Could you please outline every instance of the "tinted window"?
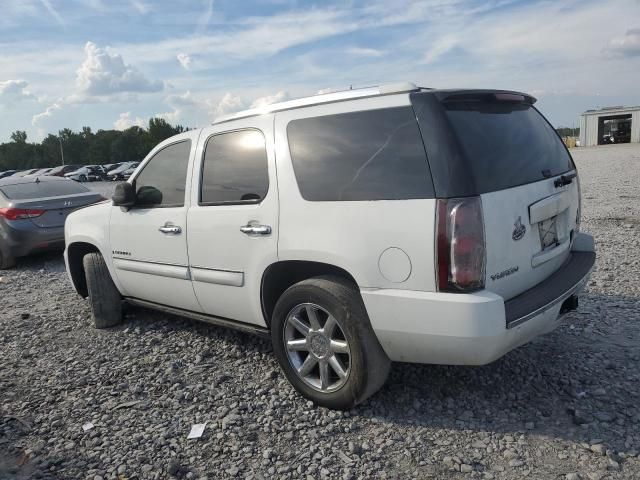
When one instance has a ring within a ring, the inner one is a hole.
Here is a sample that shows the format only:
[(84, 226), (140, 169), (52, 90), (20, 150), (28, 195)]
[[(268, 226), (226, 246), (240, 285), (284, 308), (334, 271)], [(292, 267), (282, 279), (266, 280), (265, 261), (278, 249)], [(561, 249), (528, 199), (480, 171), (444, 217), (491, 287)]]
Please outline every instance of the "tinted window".
[(425, 153), (415, 116), (411, 107), (394, 108), (332, 115), (295, 120), (289, 123), (287, 133), (295, 175), (303, 198), (313, 201), (366, 200), (433, 198), (433, 189)]
[(201, 204), (208, 204), (248, 202), (256, 203), (263, 199), (268, 190), (268, 171), (265, 139), (262, 133), (256, 130), (245, 130), (212, 136), (206, 143), (202, 173), (201, 192)]
[(460, 144), (479, 193), (495, 191), (537, 181), (563, 173), (573, 168), (569, 154), (553, 129), (537, 110), (528, 104), (515, 104), (479, 101), (457, 101), (445, 103), (446, 115)]
[(89, 190), (83, 186), (71, 180), (63, 181), (47, 181), (35, 182), (35, 178), (33, 182), (1, 186), (0, 191), (9, 199), (20, 200), (36, 198), (65, 196), (88, 192)]
[(136, 195), (136, 206), (151, 207), (157, 206), (168, 207), (179, 207), (184, 205), (187, 169), (191, 144), (190, 139), (166, 147), (158, 152), (154, 156), (135, 179)]

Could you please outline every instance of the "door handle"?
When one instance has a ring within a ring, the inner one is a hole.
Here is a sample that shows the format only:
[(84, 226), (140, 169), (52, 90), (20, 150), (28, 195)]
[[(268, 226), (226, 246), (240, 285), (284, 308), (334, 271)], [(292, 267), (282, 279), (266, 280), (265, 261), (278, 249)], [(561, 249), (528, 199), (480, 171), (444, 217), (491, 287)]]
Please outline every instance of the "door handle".
[(182, 231), (181, 227), (173, 225), (167, 223), (163, 226), (158, 229), (161, 232), (165, 234), (180, 234)]
[(272, 230), (270, 226), (266, 225), (253, 225), (250, 224), (240, 227), (240, 231), (248, 235), (267, 235), (271, 234)]

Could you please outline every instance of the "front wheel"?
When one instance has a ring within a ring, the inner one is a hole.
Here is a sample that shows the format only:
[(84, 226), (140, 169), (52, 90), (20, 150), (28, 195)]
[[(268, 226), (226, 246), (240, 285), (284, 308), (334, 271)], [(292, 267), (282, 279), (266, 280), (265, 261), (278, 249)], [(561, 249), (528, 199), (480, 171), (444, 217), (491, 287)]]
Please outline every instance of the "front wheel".
[(302, 395), (320, 405), (334, 409), (349, 409), (363, 401), (380, 389), (386, 380), (390, 367), (390, 362), (374, 333), (358, 290), (355, 285), (339, 277), (323, 276), (302, 281), (289, 288), (280, 298), (275, 306), (271, 328), (274, 352), (288, 380)]
[(122, 298), (111, 277), (109, 271), (102, 255), (98, 253), (88, 253), (83, 259), (83, 263), (94, 324), (96, 328), (107, 328), (120, 324), (122, 320)]

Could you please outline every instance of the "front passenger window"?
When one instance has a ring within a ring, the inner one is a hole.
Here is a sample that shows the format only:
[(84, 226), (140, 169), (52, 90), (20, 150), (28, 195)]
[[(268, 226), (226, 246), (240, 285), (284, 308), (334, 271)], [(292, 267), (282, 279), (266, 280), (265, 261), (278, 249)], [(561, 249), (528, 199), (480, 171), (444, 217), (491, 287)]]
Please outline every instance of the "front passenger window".
[(186, 177), (191, 143), (190, 139), (167, 146), (154, 155), (135, 179), (136, 197), (136, 207), (141, 208), (168, 207), (182, 207), (184, 203), (186, 184)]

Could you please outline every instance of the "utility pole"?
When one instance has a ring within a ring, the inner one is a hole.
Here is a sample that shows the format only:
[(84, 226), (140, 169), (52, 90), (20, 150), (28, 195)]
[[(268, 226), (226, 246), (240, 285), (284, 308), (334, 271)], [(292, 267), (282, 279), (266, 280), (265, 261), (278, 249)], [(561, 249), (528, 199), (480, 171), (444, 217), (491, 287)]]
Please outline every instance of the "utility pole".
[(62, 161), (62, 166), (66, 165), (65, 164), (64, 161), (64, 157), (62, 141), (61, 137), (59, 135), (58, 140), (59, 138), (60, 149)]

